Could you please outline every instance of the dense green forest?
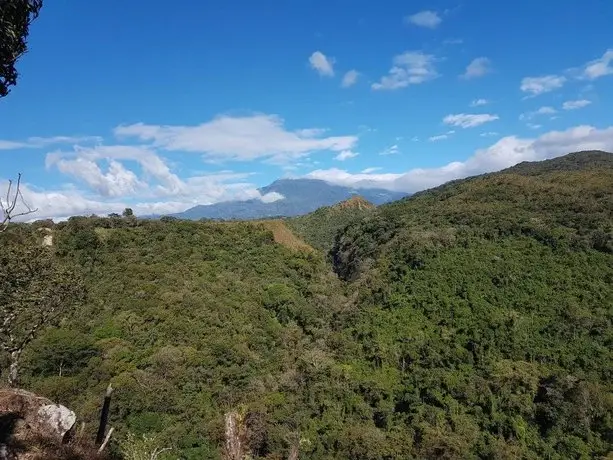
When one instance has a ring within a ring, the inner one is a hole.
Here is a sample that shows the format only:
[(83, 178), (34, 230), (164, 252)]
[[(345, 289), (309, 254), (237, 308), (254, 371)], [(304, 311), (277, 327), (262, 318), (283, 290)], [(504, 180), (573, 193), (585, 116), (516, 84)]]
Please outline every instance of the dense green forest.
[[(245, 424), (245, 440), (253, 459), (287, 459), (292, 448), (308, 459), (549, 459), (606, 458), (613, 450), (613, 154), (598, 152), (582, 152), (539, 163), (525, 163), (501, 172), (455, 181), (373, 210), (368, 206), (344, 206), (323, 209), (308, 216), (272, 222), (203, 222), (138, 220), (132, 216), (76, 217), (58, 224), (14, 225), (0, 235), (3, 260), (7, 264), (44, 232), (40, 226), (52, 227), (54, 259), (83, 283), (86, 296), (56, 327), (43, 330), (25, 350), (21, 366), (22, 386), (71, 407), (86, 421), (89, 432), (95, 431), (101, 396), (110, 381), (115, 388), (110, 422), (122, 440), (128, 433), (154, 435), (160, 445), (174, 447), (160, 458), (221, 459), (224, 451), (224, 415), (234, 410)], [(0, 366), (6, 370), (9, 357), (2, 355)]]

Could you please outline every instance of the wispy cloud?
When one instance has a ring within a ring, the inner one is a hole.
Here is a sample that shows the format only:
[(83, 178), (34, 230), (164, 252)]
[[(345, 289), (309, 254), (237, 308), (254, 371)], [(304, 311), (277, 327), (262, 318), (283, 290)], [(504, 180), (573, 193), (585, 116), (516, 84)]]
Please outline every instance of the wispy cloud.
[(394, 155), (400, 153), (400, 151), (398, 145), (395, 144), (387, 148), (380, 152), (379, 151), (379, 155), (385, 156), (388, 155)]
[(459, 114), (452, 114), (448, 115), (443, 119), (443, 123), (453, 126), (464, 128), (470, 128), (479, 126), (499, 119), (498, 115), (492, 114), (469, 114), (461, 113)]
[(556, 109), (550, 106), (543, 106), (536, 110), (520, 114), (519, 119), (522, 120), (530, 120), (538, 116), (545, 115), (554, 115), (558, 112)]
[(582, 99), (578, 100), (571, 100), (564, 102), (562, 106), (564, 110), (573, 110), (582, 108), (587, 106), (591, 104), (593, 102), (592, 101), (585, 99)]
[(333, 58), (328, 57), (320, 51), (316, 51), (310, 56), (309, 60), (310, 66), (315, 70), (322, 76), (330, 77), (334, 76), (334, 71), (333, 66), (335, 62)]
[(594, 80), (609, 75), (613, 75), (613, 49), (609, 49), (599, 58), (591, 61), (584, 65), (582, 70), (581, 77), (582, 78), (590, 80)]
[(486, 105), (490, 103), (490, 101), (486, 99), (480, 98), (481, 99), (476, 99), (471, 102), (470, 105), (471, 107), (475, 107), (482, 106)]
[(372, 89), (377, 90), (393, 90), (406, 87), (410, 85), (420, 84), (437, 78), (439, 75), (434, 66), (437, 59), (432, 55), (426, 54), (420, 51), (408, 51), (394, 57), (392, 67), (389, 71), (388, 75), (381, 77), (380, 81), (372, 85)]
[(357, 157), (359, 154), (350, 150), (345, 150), (336, 155), (335, 159), (339, 161), (345, 161), (345, 160)]
[(481, 77), (487, 74), (492, 72), (492, 65), (490, 59), (483, 57), (478, 57), (473, 60), (466, 68), (465, 72), (461, 76), (461, 78), (466, 79), (471, 79)]
[(97, 136), (55, 136), (51, 137), (31, 137), (23, 141), (0, 140), (0, 150), (34, 149), (44, 148), (52, 145), (56, 145), (67, 144), (65, 145), (88, 143), (97, 143), (102, 142), (102, 138)]
[(523, 78), (520, 87), (521, 91), (528, 93), (532, 96), (538, 96), (538, 95), (553, 91), (562, 87), (567, 80), (566, 77), (558, 75), (545, 75), (547, 76), (533, 77), (527, 77)]
[(438, 13), (434, 11), (429, 10), (425, 10), (405, 17), (405, 22), (421, 27), (433, 29), (438, 27), (441, 24), (442, 20)]
[(341, 136), (323, 136), (324, 130), (311, 128), (289, 131), (285, 129), (283, 119), (275, 115), (257, 114), (250, 116), (239, 117), (221, 116), (200, 125), (192, 126), (150, 125), (142, 123), (119, 126), (113, 131), (120, 137), (131, 137), (148, 142), (152, 142), (155, 147), (170, 151), (179, 151), (201, 153), (209, 160), (226, 161), (247, 161), (262, 159), (278, 164), (287, 162), (305, 156), (312, 152), (329, 150), (335, 152), (350, 150), (357, 144), (358, 139), (355, 135)]
[(355, 70), (351, 70), (347, 72), (346, 72), (342, 80), (341, 85), (343, 88), (347, 88), (353, 86), (357, 81), (359, 76), (359, 72)]
[(435, 135), (428, 138), (428, 141), (433, 142), (437, 142), (443, 140), (450, 139), (448, 138), (454, 134), (455, 134), (455, 130), (450, 130), (445, 133), (439, 135)]

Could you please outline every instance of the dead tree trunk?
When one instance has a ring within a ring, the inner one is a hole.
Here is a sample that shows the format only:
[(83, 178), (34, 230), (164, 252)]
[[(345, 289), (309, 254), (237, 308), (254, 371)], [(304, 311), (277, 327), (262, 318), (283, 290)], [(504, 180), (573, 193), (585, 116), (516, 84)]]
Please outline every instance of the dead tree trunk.
[(232, 411), (225, 414), (225, 435), (224, 460), (244, 460), (246, 455), (246, 435), (244, 423), (244, 417), (236, 411)]
[(99, 427), (96, 438), (95, 443), (97, 446), (101, 446), (105, 439), (105, 435), (106, 427), (107, 426), (110, 407), (111, 397), (113, 389), (111, 384), (109, 383), (106, 391), (102, 409), (101, 414)]

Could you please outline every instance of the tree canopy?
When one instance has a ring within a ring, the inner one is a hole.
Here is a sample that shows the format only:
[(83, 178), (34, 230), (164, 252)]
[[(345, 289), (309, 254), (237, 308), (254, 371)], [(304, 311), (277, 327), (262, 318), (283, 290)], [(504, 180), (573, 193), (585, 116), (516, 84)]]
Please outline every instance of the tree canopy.
[(43, 4), (43, 0), (0, 0), (0, 98), (6, 96), (10, 91), (10, 87), (17, 85), (18, 73), (16, 69), (16, 63), (21, 56), (28, 51), (27, 39), (29, 34), (29, 28), (32, 21), (37, 17)]

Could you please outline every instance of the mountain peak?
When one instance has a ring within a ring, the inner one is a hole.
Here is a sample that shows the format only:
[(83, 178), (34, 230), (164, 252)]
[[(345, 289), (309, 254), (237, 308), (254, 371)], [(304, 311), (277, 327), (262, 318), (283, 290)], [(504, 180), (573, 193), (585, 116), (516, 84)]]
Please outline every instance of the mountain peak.
[(257, 219), (282, 216), (287, 217), (302, 215), (313, 212), (318, 209), (337, 205), (339, 209), (349, 208), (362, 210), (405, 197), (408, 194), (373, 188), (364, 188), (357, 190), (351, 187), (332, 184), (322, 180), (309, 178), (289, 179), (278, 179), (269, 185), (258, 189), (262, 195), (274, 192), (283, 195), (284, 199), (267, 203), (254, 199), (246, 201), (230, 201), (209, 205), (193, 207), (181, 213), (175, 214), (176, 217), (191, 219), (207, 218), (212, 219)]

